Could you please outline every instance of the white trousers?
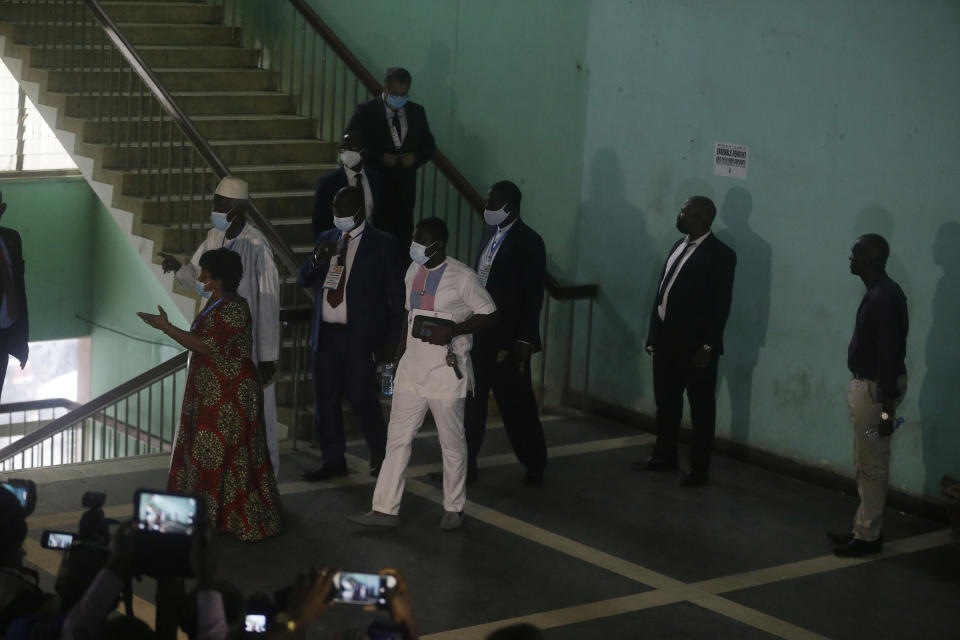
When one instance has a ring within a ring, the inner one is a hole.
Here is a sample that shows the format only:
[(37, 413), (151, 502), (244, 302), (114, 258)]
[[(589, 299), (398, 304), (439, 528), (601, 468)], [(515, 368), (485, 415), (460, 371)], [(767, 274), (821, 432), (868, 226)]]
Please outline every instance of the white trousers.
[(442, 454), (443, 470), (443, 504), (446, 511), (461, 512), (465, 503), (466, 463), (467, 450), (464, 426), (465, 398), (424, 398), (411, 392), (394, 392), (387, 434), (385, 457), (378, 477), (372, 503), (373, 510), (392, 515), (398, 515), (405, 483), (406, 472), (412, 449), (412, 441), (422, 425), (428, 408), (436, 421)]
[(276, 401), (276, 385), (275, 383), (268, 386), (263, 389), (263, 406), (264, 414), (265, 432), (270, 460), (276, 477), (279, 483), (280, 457), (278, 435), (277, 430), (278, 423)]

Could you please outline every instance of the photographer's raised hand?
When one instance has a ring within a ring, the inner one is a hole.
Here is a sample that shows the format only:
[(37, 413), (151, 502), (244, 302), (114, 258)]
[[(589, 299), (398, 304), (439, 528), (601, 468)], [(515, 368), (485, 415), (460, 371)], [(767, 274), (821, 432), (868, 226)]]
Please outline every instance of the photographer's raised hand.
[(297, 578), (294, 584), (287, 613), (278, 616), (278, 621), (286, 627), (286, 632), (274, 637), (292, 637), (303, 638), (307, 627), (314, 623), (330, 605), (333, 588), (333, 577), (337, 571), (328, 567), (322, 569), (319, 573), (315, 571), (302, 572)]
[(412, 610), (412, 606), (408, 585), (396, 569), (386, 568), (379, 572), (384, 575), (390, 575), (396, 578), (397, 584), (395, 588), (387, 592), (387, 603), (390, 614), (395, 624), (404, 628), (410, 640), (417, 640), (418, 636)]
[(131, 577), (133, 558), (135, 550), (137, 529), (134, 521), (130, 520), (122, 524), (113, 535), (111, 547), (111, 554), (105, 568), (123, 580), (127, 580)]

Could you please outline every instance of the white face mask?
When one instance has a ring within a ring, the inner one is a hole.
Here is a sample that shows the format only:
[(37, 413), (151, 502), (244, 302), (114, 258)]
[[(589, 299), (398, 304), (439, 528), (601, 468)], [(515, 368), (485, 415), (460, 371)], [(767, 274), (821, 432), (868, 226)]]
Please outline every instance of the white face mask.
[(360, 152), (353, 150), (347, 149), (340, 151), (339, 158), (343, 166), (352, 169), (359, 166), (362, 162), (362, 155)]
[(359, 207), (353, 216), (348, 216), (344, 217), (334, 216), (333, 221), (336, 228), (343, 232), (349, 232), (356, 228), (358, 225), (355, 221), (356, 216), (359, 211)]
[(510, 215), (506, 210), (506, 203), (498, 210), (493, 210), (485, 209), (484, 214), (484, 219), (487, 225), (497, 226), (504, 222)]
[(221, 231), (225, 231), (229, 228), (230, 224), (227, 218), (227, 213), (212, 211), (211, 214), (211, 223), (214, 228)]
[(409, 253), (412, 260), (418, 264), (423, 265), (430, 260), (430, 258), (437, 252), (435, 252), (429, 256), (426, 255), (427, 246), (414, 241), (411, 244)]
[(197, 293), (203, 297), (210, 297), (212, 292), (205, 290), (205, 284), (197, 280), (196, 285)]

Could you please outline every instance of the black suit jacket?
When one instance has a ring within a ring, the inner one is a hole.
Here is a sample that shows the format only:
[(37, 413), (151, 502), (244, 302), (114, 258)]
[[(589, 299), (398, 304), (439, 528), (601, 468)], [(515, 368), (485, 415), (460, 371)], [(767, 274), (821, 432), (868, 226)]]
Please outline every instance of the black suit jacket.
[[(349, 186), (346, 173), (343, 166), (320, 177), (316, 186), (312, 220), (313, 234), (315, 239), (324, 231), (330, 229), (333, 225), (332, 203), (335, 195), (340, 189)], [(382, 207), (381, 200), (381, 190), (382, 178), (380, 172), (372, 166), (366, 166), (364, 172), (368, 181), (373, 199), (373, 215), (375, 219)]]
[[(415, 169), (432, 159), (436, 147), (434, 137), (429, 128), (425, 110), (421, 105), (408, 101), (405, 107), (407, 122), (407, 133), (399, 150), (394, 145), (391, 128), (386, 117), (383, 99), (379, 96), (357, 106), (347, 128), (362, 131), (367, 149), (367, 163), (390, 173), (404, 175), (409, 174), (410, 178), (415, 178)], [(412, 153), (416, 155), (416, 164), (411, 168), (398, 167), (388, 168), (383, 166), (381, 156), (385, 153)]]
[[(540, 329), (540, 313), (544, 297), (545, 247), (542, 237), (518, 218), (506, 235), (496, 255), (486, 284), (486, 288), (496, 304), (499, 320), (495, 326), (475, 336), (478, 347), (494, 347), (510, 351), (517, 340), (530, 343), (536, 352), (542, 348)], [(479, 270), (481, 256), (495, 232), (495, 227), (486, 225), (483, 232), (474, 266)]]
[[(731, 306), (736, 256), (735, 252), (710, 233), (677, 273), (670, 292), (664, 320), (660, 320), (655, 296), (649, 327), (647, 346), (686, 350), (692, 350), (703, 345), (709, 345), (719, 354), (723, 353), (723, 332)], [(658, 290), (665, 274), (666, 260), (658, 282)], [(682, 238), (671, 249), (668, 258), (683, 240)]]
[[(405, 306), (403, 274), (394, 237), (367, 223), (361, 236), (348, 277), (345, 293), (347, 308), (347, 324), (350, 331), (349, 339), (359, 340), (367, 351), (374, 352), (388, 343), (398, 344), (401, 333)], [(313, 349), (317, 349), (320, 333), (323, 329), (322, 318), (322, 301), (326, 292), (322, 287), (329, 265), (329, 261), (315, 267), (312, 257), (300, 269), (298, 281), (301, 286), (313, 289), (315, 296), (315, 306), (310, 338)], [(317, 245), (339, 240), (341, 233), (338, 229), (331, 229), (321, 233), (317, 240)]]
[[(23, 363), (27, 360), (29, 352), (28, 345), (28, 313), (25, 286), (25, 264), (23, 257), (21, 237), (17, 231), (4, 227), (0, 227), (0, 234), (10, 256), (13, 275), (13, 281), (19, 301), (19, 316), (12, 326), (4, 330), (0, 330), (0, 347)], [(9, 291), (4, 295), (10, 295)]]

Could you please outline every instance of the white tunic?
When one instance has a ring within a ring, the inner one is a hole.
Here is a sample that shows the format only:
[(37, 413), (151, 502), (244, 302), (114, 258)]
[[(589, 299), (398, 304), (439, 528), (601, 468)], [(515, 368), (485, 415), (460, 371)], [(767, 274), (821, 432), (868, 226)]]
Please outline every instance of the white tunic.
[(200, 273), (199, 258), (207, 251), (223, 247), (240, 254), (243, 267), (243, 274), (237, 293), (246, 299), (252, 316), (253, 350), (253, 362), (276, 362), (279, 358), (279, 277), (272, 250), (262, 233), (248, 222), (234, 240), (226, 239), (224, 230), (210, 229), (205, 240), (197, 249), (190, 262), (182, 266), (176, 274), (176, 279), (185, 289), (194, 290)]
[[(419, 310), (410, 310), (410, 297), (412, 285), (420, 266), (413, 262), (406, 273), (406, 308), (409, 312), (405, 353), (399, 363), (395, 378), (394, 392), (411, 392), (425, 398), (464, 398), (473, 387), (473, 370), (469, 353), (472, 346), (472, 335), (456, 336), (451, 343), (463, 378), (458, 380), (452, 367), (446, 365), (447, 347), (429, 344), (411, 335), (414, 319)], [(496, 312), (496, 306), (486, 289), (482, 286), (476, 273), (466, 265), (448, 256), (444, 262), (429, 271), (435, 271), (446, 265), (435, 295), (433, 312), (425, 312), (430, 315), (452, 320), (457, 323), (462, 323), (474, 315), (484, 315)]]

